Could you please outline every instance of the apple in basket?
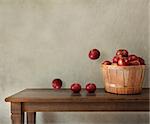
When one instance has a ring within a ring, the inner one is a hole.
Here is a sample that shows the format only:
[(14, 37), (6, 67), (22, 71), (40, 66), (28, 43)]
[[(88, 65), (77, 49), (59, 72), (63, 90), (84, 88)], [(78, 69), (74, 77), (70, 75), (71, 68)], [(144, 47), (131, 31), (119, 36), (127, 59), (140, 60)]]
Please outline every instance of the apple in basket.
[(143, 58), (139, 57), (138, 58), (138, 59), (141, 65), (145, 65), (145, 62)]
[(124, 49), (119, 49), (118, 51), (117, 49), (116, 56), (128, 57), (128, 51)]
[(138, 60), (130, 61), (129, 64), (132, 65), (141, 65), (139, 60), (137, 59)]
[(112, 61), (114, 62), (112, 63), (118, 63), (118, 61), (120, 58), (120, 57), (116, 55), (117, 56), (114, 56)]
[(137, 60), (138, 58), (136, 55), (132, 54), (128, 56), (128, 60), (131, 61)]
[[(120, 49), (116, 51), (116, 55), (113, 57), (112, 62), (117, 64), (119, 66), (128, 66), (141, 65), (145, 65), (145, 62), (143, 58), (136, 56), (138, 55), (132, 54), (129, 55), (129, 52), (125, 49)], [(109, 61), (105, 61), (101, 64), (106, 65), (112, 65), (110, 64), (114, 65), (116, 64), (113, 64)]]
[(111, 65), (112, 63), (111, 62), (106, 60), (107, 61), (105, 61), (101, 64), (107, 65)]
[(123, 58), (119, 58), (117, 65), (118, 63), (118, 66), (128, 66), (129, 64), (128, 58), (122, 57)]
[(129, 64), (132, 65), (145, 65), (145, 63), (144, 59), (135, 55), (129, 55), (128, 60), (129, 60)]

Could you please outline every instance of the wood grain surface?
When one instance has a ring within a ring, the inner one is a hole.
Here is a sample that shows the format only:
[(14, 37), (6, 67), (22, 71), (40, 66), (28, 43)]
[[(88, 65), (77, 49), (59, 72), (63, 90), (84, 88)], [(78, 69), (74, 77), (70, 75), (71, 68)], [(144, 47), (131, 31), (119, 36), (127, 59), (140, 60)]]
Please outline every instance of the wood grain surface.
[(118, 95), (105, 92), (103, 88), (99, 88), (101, 89), (97, 89), (95, 94), (87, 94), (87, 92), (83, 88), (80, 93), (81, 94), (74, 94), (68, 89), (55, 90), (51, 89), (26, 89), (20, 92), (16, 93), (16, 94), (6, 98), (5, 101), (8, 102), (44, 102), (141, 102), (148, 102), (149, 100), (149, 89), (147, 88), (143, 88), (143, 90), (141, 94), (131, 95)]

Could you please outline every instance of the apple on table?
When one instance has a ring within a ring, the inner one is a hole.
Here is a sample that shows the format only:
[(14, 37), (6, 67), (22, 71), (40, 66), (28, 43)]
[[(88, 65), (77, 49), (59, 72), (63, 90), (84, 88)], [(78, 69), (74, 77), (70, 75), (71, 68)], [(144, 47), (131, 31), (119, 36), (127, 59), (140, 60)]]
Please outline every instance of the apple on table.
[(55, 78), (52, 82), (52, 87), (55, 89), (60, 89), (62, 86), (62, 80), (58, 78), (56, 80)]
[(79, 93), (81, 90), (81, 85), (77, 82), (75, 83), (73, 83), (70, 88), (73, 92), (74, 93)]
[(94, 93), (96, 90), (96, 84), (94, 83), (87, 83), (86, 86), (86, 91), (89, 93)]

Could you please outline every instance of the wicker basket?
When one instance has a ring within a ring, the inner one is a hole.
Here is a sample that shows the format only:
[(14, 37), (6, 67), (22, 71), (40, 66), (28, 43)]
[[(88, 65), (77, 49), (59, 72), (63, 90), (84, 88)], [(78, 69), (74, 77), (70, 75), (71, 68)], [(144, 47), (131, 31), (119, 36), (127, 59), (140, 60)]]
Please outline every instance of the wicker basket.
[(145, 65), (131, 66), (125, 66), (109, 65), (102, 65), (103, 76), (105, 84), (105, 90), (108, 92), (118, 94), (138, 94), (142, 92), (142, 87), (144, 76), (145, 69)]

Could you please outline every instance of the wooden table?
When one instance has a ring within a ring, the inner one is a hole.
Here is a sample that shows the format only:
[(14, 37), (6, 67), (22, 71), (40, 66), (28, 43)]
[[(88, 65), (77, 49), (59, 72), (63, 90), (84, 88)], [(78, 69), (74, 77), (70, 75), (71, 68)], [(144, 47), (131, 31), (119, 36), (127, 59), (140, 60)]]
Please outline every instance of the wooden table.
[(35, 124), (36, 116), (36, 112), (63, 112), (76, 111), (74, 112), (83, 111), (149, 111), (149, 88), (144, 88), (142, 94), (134, 95), (119, 95), (107, 93), (102, 89), (97, 89), (96, 93), (94, 94), (87, 94), (85, 90), (86, 89), (82, 89), (81, 94), (72, 94), (72, 92), (68, 89), (55, 90), (49, 89), (26, 89), (9, 97), (4, 100), (7, 102), (11, 102), (11, 114), (12, 124), (23, 124), (24, 122), (24, 113), (27, 112), (27, 124)]

